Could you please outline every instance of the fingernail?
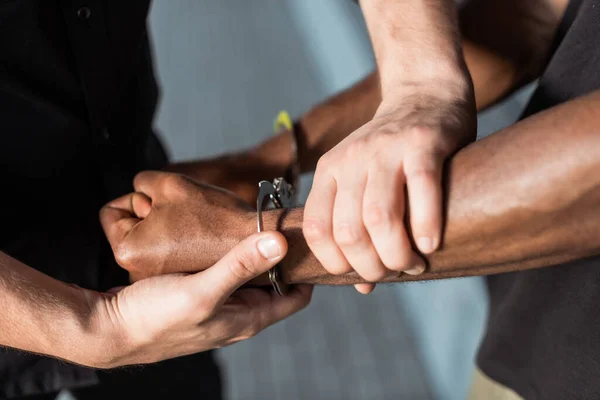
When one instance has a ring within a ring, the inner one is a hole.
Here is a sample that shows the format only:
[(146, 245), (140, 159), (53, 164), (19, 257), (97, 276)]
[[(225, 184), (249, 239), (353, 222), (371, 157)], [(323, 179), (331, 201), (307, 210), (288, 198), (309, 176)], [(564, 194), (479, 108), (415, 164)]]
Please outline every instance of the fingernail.
[(404, 272), (409, 275), (418, 275), (422, 274), (425, 270), (425, 266), (424, 265), (421, 265), (417, 266), (405, 271)]
[(282, 251), (281, 247), (277, 241), (271, 237), (267, 237), (262, 239), (257, 242), (257, 247), (262, 256), (266, 259), (272, 261), (276, 260), (281, 258)]
[(434, 244), (432, 239), (428, 237), (420, 237), (417, 241), (417, 245), (420, 251), (424, 253), (431, 253), (434, 249)]

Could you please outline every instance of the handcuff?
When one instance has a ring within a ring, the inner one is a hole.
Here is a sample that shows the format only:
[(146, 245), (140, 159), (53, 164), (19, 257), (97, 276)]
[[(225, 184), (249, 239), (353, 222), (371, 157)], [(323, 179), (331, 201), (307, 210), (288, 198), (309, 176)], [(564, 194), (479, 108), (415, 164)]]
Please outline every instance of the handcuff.
[[(295, 191), (292, 185), (286, 181), (282, 176), (274, 179), (272, 182), (262, 180), (259, 184), (259, 193), (257, 197), (257, 231), (262, 233), (264, 229), (262, 216), (262, 212), (265, 205), (265, 200), (270, 200), (276, 209), (293, 207)], [(268, 278), (275, 292), (280, 296), (284, 296), (287, 292), (288, 286), (280, 281), (279, 265), (276, 265), (268, 271)]]
[[(264, 180), (258, 183), (259, 191), (257, 198), (257, 231), (261, 233), (264, 229), (263, 225), (262, 212), (265, 206), (265, 200), (270, 200), (275, 208), (279, 209), (293, 207), (295, 203), (298, 185), (299, 168), (298, 159), (298, 139), (291, 119), (289, 115), (286, 111), (280, 111), (274, 121), (274, 134), (280, 133), (283, 129), (289, 131), (292, 136), (292, 161), (284, 176), (276, 178), (271, 182)], [(289, 286), (280, 281), (279, 264), (269, 270), (268, 274), (268, 278), (275, 292), (280, 296), (284, 296), (287, 292)]]

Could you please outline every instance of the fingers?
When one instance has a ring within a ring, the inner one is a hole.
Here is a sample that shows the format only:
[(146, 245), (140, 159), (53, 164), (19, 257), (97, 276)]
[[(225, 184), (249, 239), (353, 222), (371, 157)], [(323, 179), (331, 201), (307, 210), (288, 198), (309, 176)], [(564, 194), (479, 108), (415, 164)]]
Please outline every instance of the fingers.
[(212, 267), (202, 272), (187, 277), (187, 284), (193, 292), (202, 293), (204, 300), (209, 302), (212, 308), (216, 308), (227, 300), (233, 292), (249, 281), (266, 272), (280, 261), (285, 255), (287, 251), (287, 243), (282, 235), (277, 232), (266, 232), (253, 235), (241, 242)]
[(101, 225), (109, 242), (113, 246), (121, 242), (138, 223), (149, 214), (152, 206), (149, 198), (142, 194), (138, 193), (131, 193), (112, 201), (102, 208), (100, 212), (100, 219)]
[(403, 271), (423, 267), (425, 262), (413, 251), (412, 246), (405, 228), (404, 218), (405, 210), (404, 177), (398, 167), (388, 167), (394, 163), (380, 163), (370, 170), (364, 193), (362, 214), (366, 228), (368, 232), (379, 257), (386, 268), (396, 271)]
[(264, 316), (262, 321), (266, 321), (267, 326), (271, 325), (306, 307), (309, 303), (311, 299), (313, 291), (313, 285), (297, 285), (285, 296), (279, 296), (272, 292), (273, 300), (270, 307), (267, 309), (265, 318)]
[[(125, 207), (125, 204), (131, 204), (132, 193), (110, 203), (102, 208), (100, 212), (100, 219), (101, 225), (109, 242), (114, 251), (117, 244), (123, 241), (126, 236), (140, 221), (133, 212), (133, 209), (131, 205)], [(119, 205), (123, 206), (122, 208), (118, 208)]]
[(142, 219), (147, 217), (150, 212), (152, 208), (152, 202), (150, 198), (142, 193), (134, 192), (116, 199), (107, 204), (107, 206), (124, 210), (132, 214), (138, 218)]
[(430, 152), (415, 152), (408, 157), (405, 163), (405, 173), (407, 181), (408, 198), (410, 206), (410, 221), (413, 237), (418, 248), (422, 253), (427, 254), (434, 252), (439, 246), (442, 228), (442, 163), (441, 158)]
[(363, 196), (366, 182), (366, 176), (362, 177), (360, 173), (350, 173), (342, 176), (338, 186), (334, 205), (333, 220), (334, 239), (349, 263), (359, 275), (369, 282), (377, 282), (390, 274), (381, 261), (372, 243), (371, 238), (364, 225), (362, 215)]
[(279, 296), (275, 293), (256, 288), (239, 290), (220, 308), (219, 312), (210, 319), (211, 324), (221, 325), (220, 331), (227, 332), (229, 337), (224, 344), (230, 344), (253, 337), (260, 332), (271, 325), (288, 317), (306, 307), (311, 300), (313, 289), (312, 285), (295, 285), (286, 296)]
[(150, 198), (142, 193), (133, 193), (131, 200), (131, 206), (135, 215), (139, 218), (143, 219), (147, 217), (152, 209), (152, 202)]
[(157, 197), (159, 191), (164, 183), (173, 177), (178, 175), (176, 174), (158, 171), (142, 171), (135, 176), (133, 183), (135, 191), (143, 193), (149, 197), (153, 199)]
[(332, 220), (333, 216), (333, 210), (336, 193), (336, 183), (323, 167), (318, 167), (311, 191), (305, 205), (303, 225), (303, 233), (307, 243), (311, 251), (317, 259), (329, 273), (336, 275), (347, 273), (353, 270), (340, 249), (334, 241)]
[(376, 286), (375, 284), (367, 283), (363, 284), (355, 284), (354, 286), (356, 290), (360, 293), (365, 295), (369, 294), (373, 292)]
[(273, 292), (268, 292), (266, 296), (260, 296), (258, 301), (247, 298), (255, 293), (251, 291), (260, 290), (264, 293), (263, 289), (245, 289), (239, 292), (240, 297), (249, 308), (245, 311), (251, 316), (253, 321), (260, 322), (257, 331), (262, 330), (275, 323), (286, 318), (307, 306), (311, 300), (313, 289), (312, 285), (302, 285), (294, 285), (291, 290), (284, 296), (279, 296)]
[(136, 224), (141, 221), (130, 213), (124, 210), (110, 207), (111, 206), (104, 206), (100, 212), (100, 219), (101, 225), (109, 242), (113, 245), (113, 244), (121, 242)]

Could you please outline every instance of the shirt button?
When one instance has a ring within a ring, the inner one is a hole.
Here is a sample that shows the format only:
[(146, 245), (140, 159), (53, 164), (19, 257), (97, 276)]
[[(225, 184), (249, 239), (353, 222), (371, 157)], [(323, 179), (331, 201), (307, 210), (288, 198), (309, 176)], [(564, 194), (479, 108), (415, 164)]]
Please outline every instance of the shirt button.
[(106, 128), (102, 130), (102, 136), (105, 140), (109, 140), (111, 136), (110, 135), (110, 134)]
[(91, 16), (91, 9), (88, 7), (82, 7), (78, 9), (77, 14), (77, 15), (79, 19), (84, 21), (89, 20), (89, 19)]

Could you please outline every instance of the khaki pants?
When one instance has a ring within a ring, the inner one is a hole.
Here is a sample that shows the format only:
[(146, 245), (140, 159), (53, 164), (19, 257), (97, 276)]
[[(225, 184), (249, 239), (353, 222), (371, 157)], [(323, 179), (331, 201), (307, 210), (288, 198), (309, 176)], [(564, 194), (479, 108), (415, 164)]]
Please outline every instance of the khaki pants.
[(477, 368), (475, 372), (468, 400), (523, 400), (523, 398), (521, 397), (512, 390), (491, 379)]

